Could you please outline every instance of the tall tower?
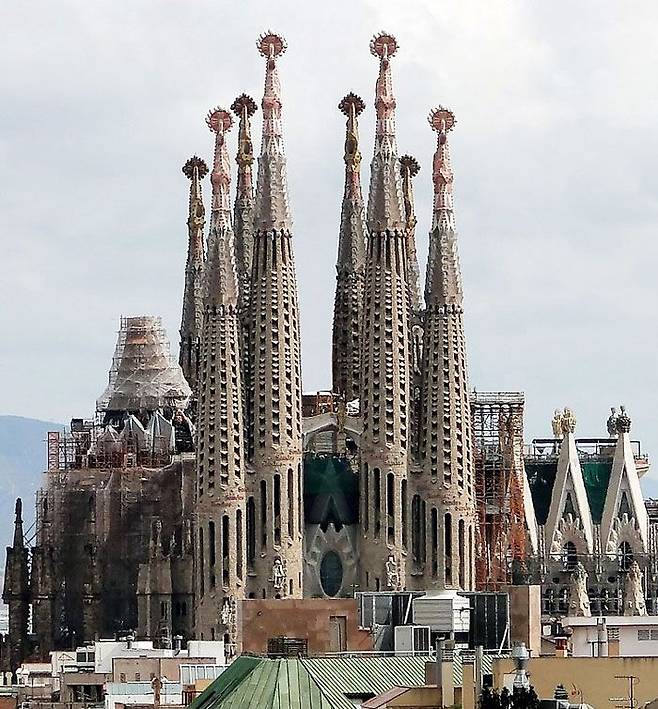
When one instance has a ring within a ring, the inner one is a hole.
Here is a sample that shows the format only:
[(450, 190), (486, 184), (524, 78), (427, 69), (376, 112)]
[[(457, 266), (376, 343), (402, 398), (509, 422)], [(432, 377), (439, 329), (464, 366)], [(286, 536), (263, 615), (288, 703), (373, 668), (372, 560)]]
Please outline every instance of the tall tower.
[(409, 315), (411, 386), (411, 426), (413, 441), (411, 447), (415, 465), (418, 448), (420, 409), (420, 395), (422, 379), (423, 316), (420, 289), (420, 272), (417, 254), (415, 234), (417, 222), (413, 189), (413, 179), (418, 175), (420, 168), (418, 161), (408, 153), (400, 158), (401, 172), (406, 224), (407, 274), (408, 282), (410, 311)]
[(198, 517), (196, 574), (196, 636), (234, 643), (236, 639), (235, 600), (244, 597), (246, 570), (246, 551), (243, 544), (245, 520), (245, 480), (241, 369), (239, 344), (238, 287), (234, 258), (234, 236), (231, 223), (230, 188), (230, 164), (225, 140), (233, 119), (228, 111), (218, 108), (209, 112), (206, 123), (215, 135), (215, 147), (212, 174), (212, 207), (204, 285), (204, 311), (199, 378), (197, 465), (197, 513)]
[(420, 170), (419, 162), (412, 156), (407, 154), (400, 157), (400, 163), (406, 227), (406, 238), (407, 260), (408, 264), (407, 273), (408, 286), (410, 295), (410, 305), (412, 313), (416, 314), (422, 309), (420, 287), (420, 271), (418, 261), (415, 236), (417, 221), (415, 210), (415, 203), (413, 191), (413, 178), (417, 176)]
[(250, 320), (249, 301), (249, 292), (253, 253), (253, 220), (254, 204), (253, 171), (254, 154), (251, 133), (250, 120), (257, 108), (253, 99), (245, 94), (240, 94), (232, 104), (231, 109), (239, 119), (237, 161), (237, 184), (234, 208), (234, 224), (236, 269), (239, 287), (238, 310), (239, 315), (242, 376), (245, 420), (250, 416), (248, 394), (250, 387), (249, 350), (249, 324)]
[(380, 62), (375, 99), (377, 122), (368, 207), (368, 235), (366, 253), (362, 347), (361, 402), (363, 429), (361, 444), (361, 540), (360, 559), (363, 589), (398, 588), (403, 587), (406, 571), (407, 517), (407, 479), (410, 433), (409, 407), (410, 373), (408, 316), (409, 308), (406, 244), (406, 221), (395, 135), (395, 100), (392, 89), (390, 60), (397, 50), (395, 37), (382, 33), (372, 39), (370, 49)]
[(463, 323), (463, 301), (453, 204), (453, 177), (446, 134), (455, 124), (454, 114), (439, 107), (430, 114), (430, 124), (439, 136), (433, 162), (434, 202), (425, 291), (426, 310), (424, 328), (422, 401), (420, 439), (420, 474), (415, 477), (412, 504), (412, 585), (418, 588), (454, 588), (471, 589), (474, 584), (474, 544), (476, 515), (473, 486), (470, 413), (467, 383), (467, 369)]
[(206, 164), (200, 157), (194, 156), (185, 163), (182, 169), (190, 181), (188, 220), (188, 248), (185, 275), (185, 280), (180, 337), (179, 362), (186, 380), (192, 389), (194, 401), (198, 392), (197, 381), (199, 365), (201, 332), (203, 313), (203, 281), (205, 210), (202, 198), (201, 181), (209, 171)]
[(27, 655), (27, 641), (30, 593), (28, 562), (28, 550), (24, 542), (22, 512), (22, 501), (18, 497), (15, 508), (15, 527), (12, 547), (8, 547), (7, 552), (2, 599), (8, 605), (9, 615), (9, 658), (11, 672), (15, 672)]
[(366, 106), (360, 97), (350, 93), (342, 99), (338, 107), (347, 117), (344, 160), (345, 164), (345, 182), (341, 216), (337, 262), (332, 345), (333, 391), (343, 395), (348, 402), (360, 397), (361, 323), (365, 259), (365, 238), (367, 230), (360, 175), (361, 154), (359, 150), (357, 118)]
[(302, 597), (302, 493), (301, 368), (297, 292), (292, 243), (292, 224), (287, 190), (286, 167), (281, 124), (281, 93), (276, 61), (286, 48), (283, 38), (269, 31), (259, 39), (257, 47), (266, 60), (265, 87), (262, 104), (263, 114), (262, 146), (258, 164), (256, 199), (254, 211), (254, 250), (250, 289), (250, 331), (249, 454), (254, 473), (249, 474), (247, 508), (247, 560), (250, 576), (250, 592), (259, 597)]
[(240, 292), (239, 303), (241, 314), (246, 311), (253, 253), (253, 237), (252, 228), (254, 204), (253, 173), (252, 165), (254, 161), (254, 156), (250, 120), (257, 108), (256, 104), (250, 96), (242, 93), (232, 104), (231, 109), (239, 119), (237, 162), (237, 184), (234, 208), (234, 221), (236, 268)]

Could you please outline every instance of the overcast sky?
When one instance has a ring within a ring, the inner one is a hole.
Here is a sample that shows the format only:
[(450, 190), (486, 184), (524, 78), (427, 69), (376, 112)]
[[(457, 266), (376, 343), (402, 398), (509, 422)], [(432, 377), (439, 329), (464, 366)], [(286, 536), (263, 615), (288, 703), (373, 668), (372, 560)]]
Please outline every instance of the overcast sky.
[[(344, 122), (336, 104), (347, 91), (356, 91), (368, 104), (360, 123), (366, 187), (374, 124), (373, 96), (378, 64), (367, 48), (372, 33), (384, 29), (396, 35), (400, 48), (393, 62), (399, 149), (415, 155), (422, 165), (416, 184), (419, 251), (424, 265), (431, 214), (431, 159), (435, 141), (425, 117), (437, 103), (452, 108), (459, 121), (451, 139), (472, 387), (482, 390), (523, 390), (527, 397), (526, 438), (548, 436), (553, 408), (569, 405), (577, 413), (579, 436), (603, 436), (609, 406), (625, 403), (633, 420), (633, 434), (658, 455), (655, 409), (658, 283), (658, 81), (658, 6), (653, 2), (505, 2), (501, 0), (297, 2), (132, 0), (47, 0), (1, 4), (0, 83), (0, 412), (61, 421), (90, 414), (105, 385), (120, 315), (161, 314), (176, 353), (186, 244), (187, 181), (180, 168), (192, 153), (211, 159), (213, 139), (203, 121), (209, 108), (228, 105), (244, 90), (260, 101), (265, 67), (254, 43), (266, 28), (284, 34), (290, 47), (280, 63), (302, 323), (305, 390), (330, 387), (330, 330), (342, 179)], [(260, 111), (253, 127), (259, 143)]]

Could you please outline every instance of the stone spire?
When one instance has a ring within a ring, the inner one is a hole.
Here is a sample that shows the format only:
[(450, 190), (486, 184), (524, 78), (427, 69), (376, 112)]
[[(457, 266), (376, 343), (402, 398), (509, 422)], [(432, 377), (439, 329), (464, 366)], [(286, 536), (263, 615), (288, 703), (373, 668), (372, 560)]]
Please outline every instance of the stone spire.
[(418, 175), (420, 168), (418, 161), (410, 155), (403, 155), (400, 159), (406, 226), (407, 277), (409, 294), (410, 316), (409, 328), (410, 332), (410, 353), (412, 397), (411, 395), (412, 421), (411, 427), (413, 442), (412, 449), (415, 458), (418, 450), (420, 407), (420, 393), (422, 381), (423, 314), (422, 310), (420, 284), (420, 272), (417, 254), (415, 234), (417, 222), (412, 180)]
[(371, 52), (379, 58), (380, 66), (375, 95), (377, 123), (368, 208), (368, 234), (365, 265), (364, 310), (362, 340), (361, 405), (363, 432), (361, 443), (361, 509), (362, 531), (360, 557), (363, 590), (392, 588), (406, 584), (407, 515), (407, 476), (410, 440), (410, 370), (408, 317), (409, 307), (407, 276), (406, 222), (395, 136), (395, 100), (392, 89), (390, 61), (397, 48), (396, 40), (388, 34), (378, 34), (370, 43)]
[(345, 184), (342, 205), (337, 262), (336, 267), (337, 277), (334, 307), (332, 347), (333, 389), (349, 402), (360, 397), (361, 316), (365, 257), (365, 238), (367, 231), (360, 176), (361, 154), (359, 150), (357, 118), (366, 106), (360, 97), (350, 93), (342, 99), (338, 107), (347, 117), (344, 160), (345, 164)]
[(266, 63), (265, 89), (263, 100), (263, 135), (258, 167), (254, 227), (254, 249), (250, 288), (250, 338), (249, 369), (251, 378), (247, 409), (250, 459), (254, 472), (248, 479), (247, 520), (247, 561), (250, 573), (250, 592), (259, 597), (301, 597), (303, 568), (302, 535), (303, 520), (301, 482), (302, 450), (301, 411), (301, 365), (297, 291), (286, 179), (286, 167), (281, 126), (281, 94), (276, 62), (285, 49), (285, 40), (269, 31), (259, 39), (257, 46)]
[(420, 289), (420, 271), (418, 261), (415, 236), (417, 222), (413, 190), (412, 179), (418, 175), (420, 168), (418, 161), (409, 154), (401, 156), (400, 160), (406, 227), (406, 243), (408, 266), (407, 275), (410, 298), (410, 306), (413, 313), (417, 313), (422, 309)]
[(185, 275), (185, 281), (180, 336), (179, 363), (186, 379), (193, 391), (193, 399), (196, 399), (200, 341), (203, 309), (203, 280), (205, 212), (202, 196), (201, 182), (209, 170), (206, 164), (200, 157), (194, 156), (184, 164), (182, 171), (190, 181), (189, 205), (187, 225), (188, 229), (188, 248)]
[(253, 173), (252, 167), (254, 160), (254, 155), (251, 131), (250, 120), (257, 108), (253, 98), (243, 93), (232, 104), (231, 109), (239, 119), (238, 146), (236, 161), (238, 166), (236, 195), (234, 207), (234, 224), (236, 263), (240, 292), (240, 306), (241, 312), (245, 309), (248, 298), (248, 288), (251, 269), (253, 250), (253, 238), (252, 227), (254, 204)]
[(263, 119), (261, 152), (258, 164), (257, 189), (254, 216), (254, 229), (262, 232), (274, 230), (290, 231), (292, 227), (287, 185), (286, 161), (284, 152), (281, 115), (282, 111), (281, 90), (276, 60), (287, 48), (286, 41), (280, 36), (269, 32), (260, 37), (257, 45), (260, 53), (266, 60), (266, 68), (264, 92), (262, 101)]
[(22, 514), (22, 500), (17, 498), (15, 508), (15, 525), (13, 541), (13, 546), (7, 548), (3, 591), (2, 598), (9, 608), (9, 636), (10, 640), (9, 655), (9, 665), (12, 673), (18, 668), (25, 658), (27, 653), (27, 639), (30, 597), (30, 589), (28, 563), (28, 550), (24, 542), (24, 538)]
[(196, 567), (196, 632), (207, 637), (228, 635), (231, 643), (236, 640), (231, 631), (219, 618), (224, 601), (244, 597), (246, 568), (243, 538), (245, 523), (244, 443), (238, 309), (238, 286), (234, 258), (234, 237), (231, 222), (230, 187), (230, 166), (225, 138), (232, 125), (232, 115), (227, 111), (217, 108), (208, 113), (207, 124), (216, 137), (212, 174), (212, 206), (204, 287), (204, 310), (199, 378), (197, 465), (197, 487), (198, 551)]
[(471, 445), (471, 429), (463, 322), (462, 293), (452, 199), (452, 174), (446, 133), (454, 126), (455, 119), (450, 111), (439, 107), (430, 114), (430, 124), (439, 136), (433, 162), (434, 212), (430, 243), (425, 294), (425, 308), (419, 455), (421, 470), (415, 481), (412, 508), (413, 526), (417, 524), (417, 509), (423, 510), (420, 521), (424, 542), (420, 548), (429, 550), (429, 559), (414, 555), (414, 585), (424, 588), (474, 588), (474, 559), (475, 513)]

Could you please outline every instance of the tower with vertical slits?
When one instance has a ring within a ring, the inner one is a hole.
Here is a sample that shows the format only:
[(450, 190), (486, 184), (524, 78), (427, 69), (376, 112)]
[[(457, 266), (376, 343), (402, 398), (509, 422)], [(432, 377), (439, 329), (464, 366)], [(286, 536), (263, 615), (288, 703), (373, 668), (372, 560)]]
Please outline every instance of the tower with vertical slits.
[(370, 47), (380, 63), (375, 95), (376, 127), (374, 154), (372, 161), (367, 220), (368, 234), (366, 250), (361, 369), (361, 413), (362, 421), (360, 486), (361, 508), (361, 543), (359, 557), (362, 589), (398, 589), (404, 585), (408, 539), (407, 518), (407, 476), (410, 442), (409, 299), (407, 275), (406, 220), (395, 132), (395, 99), (393, 94), (390, 62), (397, 49), (397, 41), (390, 35), (383, 33), (373, 37)]
[(208, 114), (207, 124), (216, 137), (212, 174), (212, 206), (204, 284), (204, 314), (201, 341), (197, 442), (197, 520), (195, 571), (196, 579), (196, 625), (199, 636), (222, 639), (232, 645), (236, 638), (235, 604), (237, 599), (244, 597), (247, 568), (244, 540), (245, 520), (245, 459), (238, 305), (239, 289), (236, 273), (230, 199), (230, 167), (225, 138), (232, 125), (232, 114), (217, 107)]
[(475, 509), (472, 465), (470, 416), (463, 316), (463, 299), (453, 204), (453, 178), (447, 136), (455, 123), (454, 114), (439, 107), (430, 114), (430, 124), (437, 133), (437, 145), (433, 161), (434, 203), (426, 279), (419, 447), (420, 473), (414, 477), (411, 517), (412, 534), (410, 588), (454, 588), (471, 589), (474, 584), (474, 567)]
[(296, 278), (292, 242), (292, 221), (289, 203), (281, 116), (282, 104), (277, 62), (286, 47), (283, 37), (268, 32), (259, 39), (258, 48), (266, 63), (264, 96), (262, 102), (263, 120), (262, 143), (259, 159), (253, 224), (254, 246), (249, 298), (249, 384), (248, 407), (249, 460), (253, 471), (248, 477), (248, 495), (246, 504), (249, 593), (257, 597), (302, 597), (303, 570), (302, 547), (303, 518), (302, 499), (302, 395), (300, 341)]
[(341, 100), (338, 108), (347, 116), (344, 159), (345, 165), (345, 183), (342, 203), (336, 271), (336, 284), (333, 321), (332, 356), (333, 391), (348, 401), (360, 398), (361, 321), (363, 298), (365, 255), (365, 240), (367, 229), (360, 174), (361, 154), (359, 150), (357, 118), (364, 108), (363, 100), (351, 92)]

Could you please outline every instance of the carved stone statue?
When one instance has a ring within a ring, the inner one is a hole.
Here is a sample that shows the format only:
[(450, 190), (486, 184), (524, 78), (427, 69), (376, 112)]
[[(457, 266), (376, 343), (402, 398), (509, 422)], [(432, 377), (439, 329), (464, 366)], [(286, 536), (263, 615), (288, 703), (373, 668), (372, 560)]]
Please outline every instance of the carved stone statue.
[(386, 562), (386, 578), (387, 588), (395, 590), (400, 590), (400, 571), (399, 564), (394, 555), (390, 554)]
[(229, 597), (225, 597), (223, 601), (220, 613), (220, 620), (221, 624), (227, 627), (230, 625), (231, 619), (231, 602)]
[(642, 586), (642, 573), (636, 560), (630, 564), (626, 577), (624, 587), (624, 607), (623, 611), (625, 616), (643, 616), (647, 615), (646, 603)]
[(554, 412), (554, 415), (551, 422), (553, 434), (556, 438), (560, 437), (562, 433), (561, 423), (562, 421), (562, 417), (560, 412), (557, 408)]
[(617, 415), (615, 407), (611, 407), (611, 414), (607, 420), (607, 431), (610, 437), (617, 437)]
[(576, 425), (577, 420), (574, 414), (569, 408), (565, 407), (561, 419), (561, 430), (564, 435), (568, 434), (569, 432), (573, 433), (575, 431)]
[(589, 597), (587, 591), (587, 583), (588, 575), (582, 563), (577, 562), (571, 574), (569, 600), (569, 616), (590, 617), (591, 613)]
[(287, 570), (285, 562), (278, 556), (273, 563), (271, 581), (275, 590), (280, 591), (285, 590), (285, 586), (287, 577)]

